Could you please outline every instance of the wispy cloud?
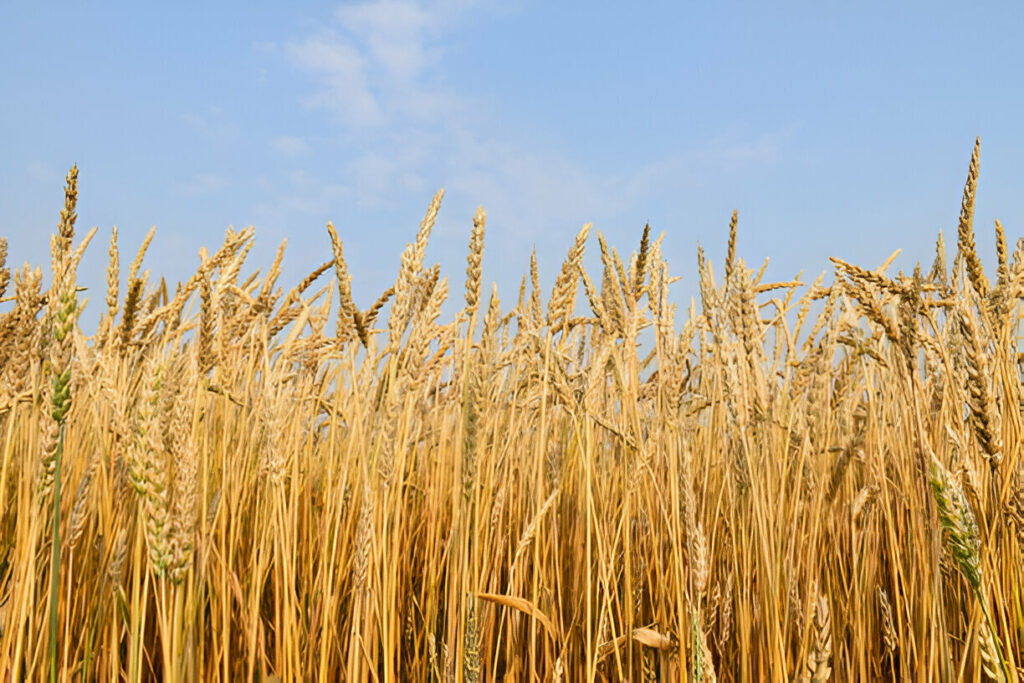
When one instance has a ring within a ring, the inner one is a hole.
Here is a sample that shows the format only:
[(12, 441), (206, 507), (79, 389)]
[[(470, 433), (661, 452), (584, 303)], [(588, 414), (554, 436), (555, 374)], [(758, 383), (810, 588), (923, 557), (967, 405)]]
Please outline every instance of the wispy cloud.
[(329, 31), (307, 38), (299, 44), (288, 44), (288, 53), (297, 65), (316, 74), (320, 81), (320, 88), (313, 94), (302, 101), (307, 107), (328, 109), (336, 114), (343, 123), (354, 125), (369, 125), (381, 122), (381, 111), (375, 95), (371, 92), (368, 81), (366, 59), (356, 47), (339, 38), (335, 32)]
[[(330, 112), (348, 157), (331, 193), (317, 187), (313, 174), (304, 177), (309, 186), (291, 185), (291, 201), (297, 197), (346, 197), (365, 208), (393, 204), (395, 196), (428, 196), (440, 185), (447, 187), (449, 199), (463, 204), (483, 202), (490, 215), (528, 241), (555, 225), (574, 231), (579, 221), (618, 214), (659, 188), (664, 192), (683, 177), (696, 176), (713, 166), (720, 175), (740, 167), (770, 165), (786, 136), (736, 135), (710, 141), (700, 148), (666, 149), (662, 158), (630, 168), (593, 170), (566, 150), (556, 150), (494, 132), (515, 130), (474, 93), (454, 90), (446, 77), (445, 48), (470, 12), (483, 11), (474, 2), (428, 2), (424, 0), (367, 0), (338, 7), (329, 25), (308, 36), (284, 43), (283, 53), (293, 65), (310, 76), (313, 84), (301, 104)], [(292, 144), (280, 137), (274, 146), (286, 155)]]
[(197, 173), (189, 180), (179, 184), (179, 189), (183, 194), (200, 196), (214, 194), (230, 186), (230, 182), (225, 176), (214, 173)]
[(239, 128), (237, 123), (232, 120), (222, 108), (216, 106), (212, 106), (201, 112), (190, 112), (181, 116), (185, 123), (210, 141), (220, 143), (234, 140), (239, 137)]
[(285, 43), (285, 53), (295, 65), (314, 75), (318, 82), (317, 90), (303, 99), (304, 106), (331, 111), (344, 126), (361, 127), (390, 125), (401, 119), (431, 121), (451, 113), (455, 100), (452, 94), (439, 91), (432, 80), (443, 51), (441, 47), (442, 27), (450, 24), (464, 8), (448, 4), (435, 4), (430, 7), (410, 0), (373, 0), (340, 6), (334, 13), (333, 24), (304, 39)]
[(362, 40), (372, 55), (374, 62), (382, 67), (390, 77), (402, 82), (413, 83), (427, 65), (437, 57), (439, 51), (427, 44), (427, 40), (436, 36), (440, 16), (413, 2), (405, 0), (385, 0), (341, 6), (334, 14), (346, 31)]
[(61, 176), (53, 167), (46, 163), (37, 160), (30, 163), (26, 169), (29, 176), (33, 179), (42, 183), (53, 184), (61, 180)]
[(285, 135), (274, 138), (271, 142), (271, 145), (275, 151), (287, 157), (297, 157), (306, 154), (309, 150), (309, 145), (301, 138), (294, 136)]

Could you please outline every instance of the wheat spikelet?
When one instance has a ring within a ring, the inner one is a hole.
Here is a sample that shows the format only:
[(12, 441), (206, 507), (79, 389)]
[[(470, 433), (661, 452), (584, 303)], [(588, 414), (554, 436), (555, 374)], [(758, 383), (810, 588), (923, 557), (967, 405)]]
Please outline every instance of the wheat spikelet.
[(719, 326), (717, 313), (721, 304), (721, 296), (715, 282), (713, 271), (711, 264), (705, 257), (703, 249), (698, 243), (697, 251), (699, 288), (702, 305), (702, 311), (705, 322), (717, 337)]
[(417, 317), (421, 316), (434, 292), (437, 285), (440, 279), (440, 268), (439, 263), (422, 271), (420, 277), (415, 280), (413, 290), (411, 310), (414, 322)]
[(430, 234), (434, 226), (445, 192), (444, 188), (440, 188), (434, 195), (429, 205), (426, 213), (419, 227), (415, 241), (414, 258), (418, 271), (418, 266), (422, 264)]
[(643, 683), (655, 683), (658, 679), (657, 669), (654, 650), (648, 649), (644, 649), (642, 655), (642, 661), (641, 666)]
[(480, 413), (482, 393), (482, 380), (475, 356), (467, 364), (464, 380), (465, 388), (463, 414), (463, 444), (461, 469), (463, 500), (467, 502), (472, 502), (477, 483), (476, 469), (477, 465)]
[[(827, 325), (833, 324), (837, 305), (846, 292), (848, 284), (837, 281), (824, 296), (825, 301), (822, 310), (816, 319), (801, 349), (801, 353), (806, 355), (812, 350), (821, 331)], [(814, 297), (810, 294), (804, 304), (809, 306)]]
[(468, 683), (478, 683), (480, 676), (480, 663), (479, 633), (476, 608), (476, 597), (470, 593), (466, 593), (464, 597), (466, 605), (466, 616), (464, 636), (465, 640), (464, 647), (462, 673), (462, 680)]
[(213, 495), (208, 506), (207, 516), (205, 520), (205, 525), (207, 529), (212, 528), (216, 520), (220, 502), (222, 495), (222, 489), (218, 489)]
[[(424, 300), (423, 307), (417, 315), (403, 355), (404, 364), (404, 372), (411, 387), (416, 387), (421, 382), (425, 380), (422, 371), (424, 360), (430, 350), (431, 342), (436, 339), (436, 327), (435, 322), (448, 295), (448, 280), (446, 276), (436, 283), (428, 283), (429, 293)], [(439, 272), (436, 268), (433, 272)]]
[(90, 465), (80, 480), (76, 490), (69, 526), (68, 544), (72, 549), (77, 547), (83, 535), (90, 511), (88, 506), (94, 467), (91, 460)]
[(960, 570), (974, 591), (980, 595), (981, 581), (980, 537), (974, 515), (960, 487), (933, 455), (930, 470), (929, 478), (938, 508), (940, 522), (951, 552)]
[(142, 515), (150, 565), (156, 575), (163, 575), (171, 562), (170, 534), (167, 498), (167, 472), (161, 436), (159, 432), (159, 418), (157, 413), (163, 370), (155, 360), (148, 360), (145, 365), (136, 407), (133, 435), (129, 450), (129, 477), (139, 497), (139, 505)]
[(7, 262), (8, 242), (6, 238), (0, 238), (0, 298), (3, 298), (10, 281), (10, 270), (7, 266)]
[(297, 285), (288, 292), (281, 304), (278, 311), (268, 324), (268, 337), (273, 337), (298, 315), (298, 310), (292, 306), (300, 299), (302, 294), (327, 270), (334, 266), (334, 259), (323, 263), (311, 272)]
[(995, 224), (997, 263), (997, 286), (1001, 288), (1006, 286), (1009, 274), (1008, 265), (1008, 250), (1006, 236), (1002, 224), (997, 218)]
[[(690, 614), (691, 641), (690, 646), (692, 654), (691, 659), (691, 676), (694, 681), (701, 682), (715, 683), (717, 678), (710, 651), (707, 645), (706, 635), (702, 631), (699, 609), (694, 609)], [(663, 648), (667, 649), (672, 646), (671, 639), (665, 638)], [(634, 639), (638, 631), (647, 629), (634, 629)]]
[(719, 615), (717, 620), (719, 632), (717, 640), (719, 651), (723, 652), (732, 634), (733, 600), (733, 575), (729, 574), (726, 583), (726, 588), (721, 598)]
[(882, 329), (887, 337), (902, 349), (906, 350), (907, 344), (902, 343), (903, 337), (899, 324), (893, 318), (891, 310), (880, 303), (875, 289), (869, 282), (861, 280), (854, 280), (846, 283), (845, 288), (852, 297), (856, 298), (862, 312), (866, 318)]
[(1012, 319), (1013, 309), (1022, 292), (1015, 292), (1005, 233), (1001, 222), (997, 219), (995, 223), (997, 262), (997, 283), (989, 295), (988, 304), (995, 315), (991, 323), (997, 336), (1005, 328), (1012, 328)]
[(875, 289), (890, 293), (900, 293), (901, 289), (895, 282), (878, 272), (869, 270), (835, 257), (830, 257), (830, 261), (836, 266), (837, 270), (842, 271), (844, 275), (853, 281), (868, 289)]
[(197, 362), (200, 375), (206, 375), (216, 362), (214, 347), (214, 329), (215, 323), (214, 298), (214, 291), (208, 273), (200, 281), (200, 320), (197, 349)]
[(861, 488), (850, 505), (851, 516), (855, 524), (860, 524), (865, 520), (872, 509), (879, 492), (879, 487), (874, 485), (869, 485)]
[(505, 507), (509, 491), (509, 487), (505, 486), (500, 486), (496, 492), (490, 515), (488, 529), (490, 535), (493, 539), (498, 533), (503, 533), (499, 526), (505, 511)]
[(236, 283), (242, 267), (248, 255), (254, 244), (252, 227), (236, 233), (229, 227), (224, 241), (233, 245), (232, 249), (225, 253), (223, 260), (217, 260), (212, 265), (220, 270), (217, 282), (218, 295), (228, 291)]
[(547, 323), (552, 330), (567, 325), (572, 315), (577, 287), (578, 273), (582, 259), (586, 237), (591, 227), (591, 223), (586, 223), (577, 235), (559, 274), (556, 279), (548, 306)]
[(183, 582), (192, 565), (198, 524), (199, 474), (199, 460), (191, 423), (192, 409), (194, 398), (193, 391), (187, 389), (175, 393), (172, 410), (172, 417), (169, 423), (169, 434), (173, 435), (171, 450), (172, 459), (177, 463), (173, 484), (173, 495), (170, 513), (171, 519), (171, 557), (169, 575), (177, 583)]
[(112, 553), (110, 562), (107, 568), (107, 576), (113, 587), (115, 592), (119, 589), (123, 580), (123, 576), (128, 552), (128, 532), (127, 528), (120, 528), (116, 534), (112, 548)]
[(98, 231), (98, 227), (93, 227), (82, 239), (79, 244), (71, 254), (70, 259), (70, 268), (72, 272), (76, 272), (79, 265), (90, 242)]
[(656, 336), (658, 347), (670, 369), (676, 352), (676, 338), (674, 332), (674, 305), (669, 302), (669, 285), (668, 266), (663, 261), (652, 274), (652, 296), (651, 307), (654, 312)]
[(725, 277), (728, 282), (731, 275), (733, 266), (735, 261), (738, 219), (738, 211), (734, 210), (730, 221), (729, 232), (729, 236), (725, 266)]
[(700, 649), (703, 669), (702, 676), (699, 680), (707, 681), (707, 683), (717, 683), (717, 676), (715, 667), (711, 652), (707, 642), (707, 634), (702, 634), (699, 645)]
[(936, 255), (930, 272), (928, 277), (929, 281), (936, 283), (944, 290), (948, 287), (947, 260), (944, 236), (940, 229), (936, 244)]
[(438, 665), (438, 657), (436, 641), (436, 635), (432, 632), (428, 632), (427, 638), (428, 672), (431, 680), (441, 681), (441, 672)]
[(613, 246), (611, 249), (611, 260), (615, 267), (615, 274), (617, 289), (620, 293), (624, 302), (623, 307), (632, 312), (633, 308), (634, 300), (629, 294), (633, 285), (633, 278), (632, 274), (628, 274), (626, 268), (623, 264), (623, 259), (618, 256), (618, 253)]
[[(623, 301), (625, 292), (622, 287), (622, 280), (619, 276), (617, 263), (613, 251), (607, 244), (602, 233), (599, 230), (598, 235), (599, 248), (603, 266), (602, 281), (602, 296), (609, 313), (622, 317)], [(612, 313), (613, 309), (617, 309), (618, 313)]]
[(841, 449), (840, 453), (833, 466), (829, 480), (826, 495), (826, 500), (830, 505), (836, 498), (848, 467), (855, 452), (860, 446), (859, 442), (863, 437), (862, 432), (856, 442), (852, 440), (847, 446)]
[(352, 299), (351, 288), (351, 280), (344, 257), (342, 242), (339, 237), (332, 223), (328, 221), (327, 228), (331, 241), (334, 258), (334, 266), (338, 284), (339, 302), (339, 307), (337, 316), (336, 335), (340, 341), (345, 341), (351, 338), (354, 330), (364, 346), (369, 346), (365, 327), (363, 327), (361, 319)]
[[(214, 270), (223, 269), (236, 257), (236, 252), (242, 245), (253, 237), (254, 230), (251, 226), (237, 233), (229, 229), (223, 243), (211, 257), (205, 247), (199, 250), (201, 265), (185, 284), (179, 288), (173, 300), (165, 305), (160, 314), (167, 319), (174, 319), (178, 317), (190, 297), (200, 286), (201, 281), (205, 278), (211, 278)], [(229, 290), (232, 283), (225, 280), (220, 290)], [(333, 261), (329, 261), (327, 267), (333, 266)], [(220, 273), (223, 280), (224, 273)]]
[(530, 266), (530, 282), (531, 286), (527, 320), (529, 321), (531, 327), (535, 330), (542, 324), (543, 314), (539, 281), (539, 268), (536, 255), (536, 249), (531, 249)]
[(633, 298), (634, 302), (638, 301), (642, 293), (649, 265), (657, 260), (653, 259), (649, 259), (650, 253), (650, 224), (645, 224), (641, 239), (639, 251), (635, 263), (635, 273), (633, 281)]
[(118, 335), (122, 349), (127, 349), (132, 339), (135, 329), (136, 316), (138, 311), (143, 289), (143, 280), (132, 278), (129, 282), (124, 305), (121, 324), (119, 328)]
[[(70, 251), (76, 217), (77, 187), (77, 166), (67, 174), (64, 205), (57, 233), (51, 240), (53, 282), (47, 298), (47, 349), (48, 353), (47, 372), (49, 379), (44, 386), (44, 397), (51, 419), (44, 422), (43, 449), (40, 488), (45, 498), (53, 489), (55, 477), (60, 476), (60, 451), (62, 447), (64, 424), (71, 405), (72, 377), (73, 333), (77, 308), (74, 265)], [(61, 505), (58, 495), (54, 505)]]
[(908, 375), (912, 375), (915, 371), (918, 357), (918, 348), (921, 343), (922, 336), (918, 332), (918, 318), (923, 315), (924, 307), (921, 288), (923, 279), (921, 275), (920, 265), (917, 264), (912, 278), (903, 288), (899, 295), (899, 303), (897, 307), (897, 315), (900, 328), (899, 347), (903, 353)]
[(749, 270), (741, 258), (732, 269), (732, 279), (726, 283), (730, 294), (726, 300), (727, 316), (731, 326), (741, 341), (749, 369), (756, 382), (756, 391), (754, 395), (757, 414), (762, 414), (767, 399), (761, 379), (762, 374), (760, 365), (763, 352), (762, 336), (763, 330)]
[(1001, 655), (997, 646), (995, 637), (988, 623), (984, 622), (979, 625), (978, 632), (979, 647), (982, 661), (982, 668), (989, 680), (999, 683), (1005, 683), (1007, 679), (1005, 674)]
[(612, 258), (615, 268), (615, 273), (617, 277), (617, 282), (619, 290), (624, 296), (630, 291), (632, 279), (627, 273), (622, 261), (615, 247), (611, 247), (611, 252)]
[(373, 536), (375, 501), (365, 477), (362, 484), (362, 496), (358, 521), (356, 531), (356, 553), (353, 564), (353, 573), (354, 587), (357, 593), (364, 593), (367, 589), (368, 575), (371, 547)]
[(395, 300), (391, 310), (388, 322), (389, 334), (388, 351), (396, 350), (415, 311), (417, 298), (422, 293), (421, 272), (427, 243), (439, 209), (444, 190), (440, 189), (434, 197), (420, 226), (415, 242), (407, 244), (401, 256), (401, 263), (394, 287)]
[(493, 283), (492, 290), (484, 320), (484, 326), (481, 338), (481, 347), (489, 355), (493, 354), (497, 349), (498, 343), (495, 338), (498, 330), (502, 325), (501, 320), (501, 304), (496, 283)]
[(806, 624), (804, 605), (800, 593), (799, 582), (794, 574), (790, 573), (787, 577), (787, 591), (786, 595), (787, 605), (787, 613), (793, 624), (793, 631), (802, 637)]
[(415, 246), (410, 243), (406, 247), (401, 256), (401, 264), (394, 288), (394, 300), (388, 320), (389, 338), (389, 350), (397, 349), (412, 314), (415, 283), (419, 270), (419, 265), (415, 259)]
[(1000, 419), (1000, 414), (992, 395), (990, 384), (990, 367), (986, 344), (982, 341), (981, 334), (973, 313), (968, 307), (961, 306), (957, 313), (958, 321), (967, 346), (967, 352), (964, 359), (970, 397), (968, 402), (971, 412), (971, 421), (985, 457), (994, 468), (1002, 459), (1002, 445)]
[(1011, 292), (1009, 298), (1013, 300), (1024, 298), (1024, 238), (1019, 238), (1016, 244), (1010, 269), (1010, 288)]
[(958, 226), (958, 257), (962, 257), (971, 283), (978, 295), (985, 299), (989, 292), (989, 284), (984, 274), (981, 262), (976, 250), (973, 228), (974, 205), (978, 179), (980, 154), (980, 138), (977, 138), (975, 144), (964, 189)]
[(108, 311), (108, 316), (111, 323), (116, 317), (118, 312), (119, 302), (119, 269), (120, 263), (118, 245), (118, 233), (116, 225), (112, 229), (110, 241), (108, 249), (108, 266), (106, 272), (106, 279), (107, 287), (105, 301)]
[(892, 609), (887, 594), (883, 588), (879, 585), (877, 592), (881, 616), (882, 634), (882, 641), (886, 650), (890, 655), (894, 652), (897, 646), (898, 640), (893, 618)]
[(467, 259), (465, 290), (466, 312), (467, 317), (472, 319), (476, 312), (481, 291), (481, 282), (482, 272), (481, 267), (484, 242), (486, 215), (482, 207), (478, 207), (473, 218), (473, 227)]
[(692, 558), (691, 570), (694, 589), (695, 603), (699, 606), (706, 594), (709, 575), (708, 551), (702, 522), (698, 522), (692, 530), (691, 543)]
[(539, 525), (546, 514), (555, 504), (558, 500), (561, 492), (556, 488), (548, 497), (526, 527), (520, 537), (516, 547), (516, 551), (510, 567), (510, 576), (514, 575), (515, 570), (536, 536)]
[(65, 183), (65, 200), (60, 215), (57, 233), (51, 241), (51, 255), (54, 276), (62, 270), (59, 265), (61, 261), (65, 260), (70, 250), (74, 235), (74, 226), (77, 218), (76, 209), (78, 194), (78, 172), (77, 165), (73, 165), (66, 176)]
[(597, 292), (596, 287), (585, 269), (581, 267), (579, 270), (579, 275), (583, 281), (585, 294), (593, 312), (600, 323), (605, 334), (611, 336), (615, 335), (618, 329), (606, 310), (603, 301), (603, 297)]
[(824, 683), (831, 678), (832, 631), (830, 611), (826, 596), (822, 594), (815, 588), (811, 593), (813, 613), (813, 632), (814, 640), (807, 659), (804, 680), (814, 683)]
[(14, 297), (15, 301), (14, 308), (20, 318), (20, 328), (26, 333), (36, 326), (36, 315), (46, 298), (42, 291), (43, 277), (43, 270), (38, 266), (31, 268), (27, 262), (20, 270), (14, 273)]
[(375, 323), (380, 311), (390, 298), (394, 295), (395, 291), (394, 287), (388, 287), (371, 306), (363, 317), (363, 323), (367, 330)]
[(141, 267), (142, 262), (155, 235), (156, 226), (152, 226), (144, 237), (135, 257), (130, 265), (128, 279), (129, 282), (135, 280)]
[(519, 312), (520, 316), (525, 311), (526, 297), (526, 289), (527, 275), (525, 274), (521, 277), (515, 310)]
[(295, 407), (285, 394), (286, 390), (280, 385), (276, 386), (272, 379), (268, 376), (264, 393), (265, 400), (262, 411), (262, 422), (265, 431), (261, 451), (260, 471), (270, 486), (275, 488), (283, 485), (286, 473), (286, 463), (283, 451), (283, 431), (287, 416)]
[[(1014, 322), (1015, 306), (1021, 306), (1020, 301), (1024, 299), (1024, 238), (1020, 238), (1017, 242), (1012, 261), (1008, 269), (1008, 277), (1006, 290), (1002, 299), (1005, 305), (1002, 312), (1012, 329)], [(1024, 356), (1018, 355), (1017, 359), (1019, 368), (1024, 371)]]
[(11, 327), (11, 332), (4, 336), (12, 341), (0, 347), (0, 359), (6, 354), (6, 361), (0, 368), (0, 372), (9, 373), (6, 379), (10, 384), (11, 393), (18, 393), (25, 385), (28, 379), (23, 372), (12, 372), (16, 369), (28, 368), (41, 343), (42, 327), (37, 319), (37, 313), (44, 299), (41, 289), (42, 273), (41, 268), (30, 269), (27, 263), (21, 269), (15, 272), (15, 309), (4, 319)]
[(280, 244), (266, 276), (260, 285), (258, 293), (256, 297), (256, 307), (259, 313), (263, 314), (268, 313), (272, 308), (277, 295), (272, 294), (273, 289), (281, 273), (284, 254), (287, 246), (287, 237)]
[(1024, 462), (1020, 462), (1015, 469), (1006, 506), (1006, 511), (1016, 531), (1017, 540), (1020, 551), (1024, 551)]
[[(607, 256), (602, 272), (601, 302), (602, 310), (610, 324), (606, 331), (610, 336), (617, 337), (624, 335), (626, 322), (621, 290), (614, 274), (614, 265), (606, 251), (602, 254)], [(583, 272), (582, 266), (579, 271)]]
[(447, 300), (449, 290), (447, 276), (440, 278), (440, 266), (436, 264), (425, 275), (421, 283), (421, 287), (417, 298), (418, 304), (414, 321), (418, 333), (425, 336), (429, 339), (433, 322), (439, 317), (443, 303)]
[(687, 538), (688, 549), (692, 558), (696, 551), (693, 545), (695, 530), (697, 526), (697, 506), (694, 488), (694, 477), (692, 469), (692, 462), (693, 456), (688, 448), (683, 451), (679, 460), (679, 479), (678, 483), (680, 494), (680, 500), (685, 524), (684, 528), (689, 530)]

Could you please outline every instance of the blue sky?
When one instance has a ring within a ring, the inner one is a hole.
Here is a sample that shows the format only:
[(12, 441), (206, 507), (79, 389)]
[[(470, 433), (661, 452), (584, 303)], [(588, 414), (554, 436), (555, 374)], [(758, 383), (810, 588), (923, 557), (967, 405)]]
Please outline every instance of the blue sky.
[(590, 220), (624, 253), (634, 249), (645, 221), (666, 234), (664, 246), (682, 300), (694, 292), (697, 241), (720, 264), (730, 212), (740, 211), (740, 253), (754, 267), (770, 255), (769, 277), (788, 280), (803, 268), (808, 282), (836, 255), (873, 267), (902, 247), (898, 268), (929, 261), (938, 229), (952, 237), (974, 136), (982, 137), (982, 165), (976, 224), (982, 257), (992, 262), (992, 219), (1001, 218), (1011, 239), (1024, 234), (1024, 145), (1021, 30), (1024, 13), (1016, 3), (771, 3), (574, 3), (371, 0), (351, 3), (66, 3), (55, 6), (0, 4), (0, 234), (9, 237), (12, 262), (48, 263), (48, 237), (58, 219), (63, 175), (73, 162), (80, 164), (80, 230), (101, 227), (81, 272), (97, 314), (110, 227), (117, 224), (127, 260), (152, 224), (158, 233), (145, 266), (175, 282), (191, 274), (201, 245), (217, 246), (227, 225), (255, 225), (258, 239), (249, 264), (267, 266), (281, 238), (289, 238), (285, 275), (292, 283), (331, 255), (324, 225), (331, 218), (345, 241), (357, 303), (366, 307), (393, 279), (399, 258), (437, 188), (448, 190), (427, 258), (440, 263), (458, 293), (473, 212), (478, 203), (488, 210), (484, 279), (498, 281), (504, 302), (512, 303), (532, 246), (538, 249), (543, 280), (550, 284), (578, 228)]

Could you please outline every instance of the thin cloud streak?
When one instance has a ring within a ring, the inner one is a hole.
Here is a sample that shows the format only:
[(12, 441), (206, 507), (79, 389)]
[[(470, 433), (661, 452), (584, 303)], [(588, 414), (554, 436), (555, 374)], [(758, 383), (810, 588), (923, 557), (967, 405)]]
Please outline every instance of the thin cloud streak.
[[(440, 47), (472, 3), (434, 5), (408, 0), (371, 0), (338, 8), (333, 16), (334, 25), (283, 45), (287, 60), (311, 78), (311, 92), (303, 97), (303, 105), (328, 111), (334, 118), (336, 142), (349, 156), (329, 183), (312, 172), (292, 177), (286, 190), (261, 204), (262, 215), (281, 215), (305, 209), (327, 210), (332, 199), (369, 211), (395, 206), (395, 197), (429, 196), (441, 185), (447, 189), (446, 207), (461, 214), (482, 203), (488, 211), (490, 225), (506, 234), (501, 240), (523, 245), (542, 240), (553, 231), (574, 233), (583, 221), (614, 220), (653, 198), (673, 194), (681, 186), (724, 180), (740, 170), (771, 167), (794, 133), (790, 128), (765, 134), (730, 134), (697, 147), (668, 149), (661, 158), (645, 164), (612, 171), (591, 169), (567, 151), (500, 137), (492, 131), (509, 129), (495, 124), (498, 115), (471, 93), (458, 92), (438, 84), (445, 83), (445, 55)], [(274, 144), (283, 152), (291, 143)]]

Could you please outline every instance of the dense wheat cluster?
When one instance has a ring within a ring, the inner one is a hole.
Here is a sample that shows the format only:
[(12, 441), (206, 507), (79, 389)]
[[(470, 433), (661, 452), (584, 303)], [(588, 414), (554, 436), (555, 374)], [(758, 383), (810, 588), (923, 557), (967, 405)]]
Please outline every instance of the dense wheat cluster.
[[(1019, 680), (1024, 664), (1024, 474), (1020, 378), (1012, 324), (1024, 289), (1024, 241), (1011, 246), (997, 223), (998, 264), (990, 281), (975, 250), (973, 220), (978, 148), (970, 164), (951, 269), (940, 237), (934, 265), (905, 276), (836, 260), (830, 281), (768, 283), (739, 256), (734, 214), (722, 277), (698, 251), (699, 301), (681, 315), (669, 299), (672, 276), (661, 243), (645, 230), (637, 251), (625, 259), (597, 233), (602, 272), (588, 273), (581, 264), (590, 226), (579, 231), (547, 297), (540, 289), (536, 257), (512, 306), (482, 288), (485, 213), (473, 216), (462, 308), (450, 321), (441, 317), (450, 282), (424, 255), (441, 199), (439, 192), (401, 259), (394, 285), (373, 302), (354, 302), (341, 239), (328, 223), (323, 264), (291, 289), (278, 284), (284, 245), (266, 271), (246, 266), (253, 230), (231, 231), (188, 281), (172, 288), (141, 268), (151, 231), (123, 277), (116, 229), (110, 239), (106, 298), (76, 286), (76, 268), (91, 236), (75, 236), (77, 169), (70, 172), (48, 278), (37, 268), (9, 269), (5, 241), (0, 249), (0, 681), (54, 677), (61, 680), (636, 681)], [(86, 295), (105, 310), (94, 334), (77, 323)]]

